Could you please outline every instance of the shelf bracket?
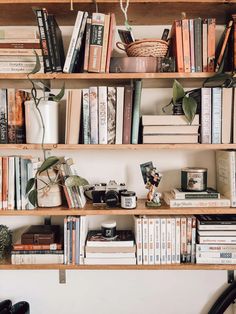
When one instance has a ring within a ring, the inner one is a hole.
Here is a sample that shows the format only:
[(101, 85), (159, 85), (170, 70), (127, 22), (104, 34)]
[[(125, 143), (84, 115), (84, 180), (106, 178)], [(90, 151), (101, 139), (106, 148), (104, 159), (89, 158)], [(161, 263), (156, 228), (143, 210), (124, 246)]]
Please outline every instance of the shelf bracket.
[(62, 284), (66, 284), (66, 270), (62, 269), (60, 269), (59, 272), (59, 283)]
[(230, 284), (234, 282), (235, 281), (234, 274), (234, 270), (228, 270), (227, 273), (228, 280), (228, 284)]

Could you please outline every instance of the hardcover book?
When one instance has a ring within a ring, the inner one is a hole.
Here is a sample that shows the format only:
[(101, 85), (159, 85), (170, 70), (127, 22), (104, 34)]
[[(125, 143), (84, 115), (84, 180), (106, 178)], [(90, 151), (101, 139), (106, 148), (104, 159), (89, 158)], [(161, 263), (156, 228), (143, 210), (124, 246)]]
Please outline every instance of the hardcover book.
[(115, 144), (116, 128), (116, 101), (117, 97), (116, 92), (116, 88), (114, 87), (108, 87), (108, 91), (107, 112), (107, 136), (108, 144)]
[(132, 231), (130, 230), (117, 230), (116, 235), (115, 237), (111, 239), (103, 237), (101, 231), (99, 230), (90, 230), (88, 233), (86, 244), (89, 247), (130, 247), (134, 246), (134, 235)]

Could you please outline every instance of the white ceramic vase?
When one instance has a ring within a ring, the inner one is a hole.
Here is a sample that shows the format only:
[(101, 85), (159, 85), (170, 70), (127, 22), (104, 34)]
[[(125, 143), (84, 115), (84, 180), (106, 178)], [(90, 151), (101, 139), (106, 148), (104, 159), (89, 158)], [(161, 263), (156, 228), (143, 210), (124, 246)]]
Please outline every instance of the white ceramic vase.
[[(45, 127), (45, 131), (44, 144), (57, 144), (59, 141), (58, 117), (59, 115), (59, 103), (54, 101), (41, 100), (38, 107), (42, 115)], [(30, 144), (38, 144), (42, 143), (43, 129), (42, 121), (41, 121), (39, 112), (37, 110), (33, 100), (25, 101), (25, 112), (26, 134), (26, 142)]]

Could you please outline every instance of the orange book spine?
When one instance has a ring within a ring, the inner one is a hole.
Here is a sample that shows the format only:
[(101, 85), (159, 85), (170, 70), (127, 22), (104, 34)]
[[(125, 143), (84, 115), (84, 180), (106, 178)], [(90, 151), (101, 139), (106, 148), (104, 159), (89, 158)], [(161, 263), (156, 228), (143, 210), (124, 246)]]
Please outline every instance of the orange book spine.
[(8, 206), (8, 201), (7, 203), (8, 197), (8, 157), (2, 157), (2, 202), (3, 210), (7, 210)]
[(216, 20), (213, 18), (209, 18), (208, 21), (208, 72), (214, 72), (215, 54), (216, 36), (216, 31), (215, 33), (216, 27)]
[(111, 14), (110, 23), (109, 35), (108, 44), (107, 53), (106, 68), (106, 72), (109, 73), (110, 62), (113, 48), (114, 47), (115, 37), (116, 24), (115, 15), (114, 13)]
[(191, 72), (190, 55), (190, 40), (189, 27), (189, 23), (188, 19), (183, 19), (182, 22), (182, 28), (183, 46), (183, 54), (184, 68), (184, 72), (189, 73)]
[(21, 244), (14, 244), (13, 247), (14, 250), (20, 250), (18, 251), (25, 250), (29, 251), (34, 250), (61, 250), (62, 248), (62, 244), (56, 243), (48, 245), (43, 245)]
[(183, 55), (183, 49), (182, 32), (182, 22), (181, 20), (177, 20), (173, 23), (175, 23), (175, 38), (176, 52), (176, 56), (177, 68), (178, 72), (184, 72)]

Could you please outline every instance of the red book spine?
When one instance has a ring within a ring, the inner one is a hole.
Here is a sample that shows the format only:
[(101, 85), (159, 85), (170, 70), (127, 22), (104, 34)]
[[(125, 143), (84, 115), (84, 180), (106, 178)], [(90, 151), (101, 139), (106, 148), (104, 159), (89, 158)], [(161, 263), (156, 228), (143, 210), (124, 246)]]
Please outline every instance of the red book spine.
[(214, 72), (215, 54), (216, 36), (215, 30), (216, 28), (216, 22), (214, 18), (209, 18), (208, 21), (208, 72)]
[(183, 54), (183, 48), (182, 31), (182, 22), (181, 20), (177, 20), (173, 23), (175, 23), (175, 38), (176, 52), (176, 56), (177, 68), (178, 72), (184, 72)]

